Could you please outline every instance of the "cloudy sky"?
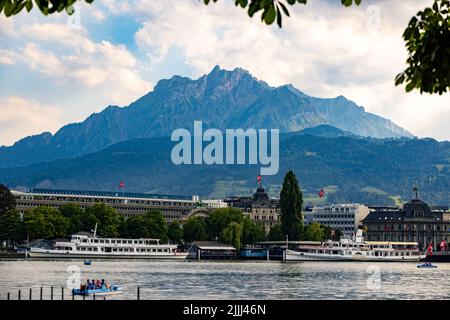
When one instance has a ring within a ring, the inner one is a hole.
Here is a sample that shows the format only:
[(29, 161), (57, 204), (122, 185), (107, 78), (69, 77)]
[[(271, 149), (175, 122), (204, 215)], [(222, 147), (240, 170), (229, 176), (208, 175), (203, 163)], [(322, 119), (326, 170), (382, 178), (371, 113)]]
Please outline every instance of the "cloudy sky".
[(178, 74), (195, 78), (207, 73), (217, 64), (226, 69), (241, 67), (273, 86), (291, 83), (307, 94), (320, 97), (332, 97), (343, 95), (361, 105), (368, 111), (387, 117), (419, 137), (431, 137), (441, 140), (450, 140), (450, 95), (436, 96), (405, 93), (403, 88), (394, 86), (394, 76), (405, 68), (406, 52), (401, 35), (409, 20), (416, 12), (430, 4), (432, 0), (363, 0), (364, 6), (347, 8), (340, 5), (340, 0), (313, 0), (307, 6), (299, 5), (291, 8), (291, 18), (285, 18), (283, 28), (263, 25), (258, 18), (250, 19), (244, 10), (234, 7), (232, 0), (223, 0), (207, 7), (199, 0), (165, 1), (139, 0), (127, 1), (113, 0), (95, 0), (92, 5), (81, 4), (71, 18), (64, 14), (44, 17), (36, 10), (30, 14), (22, 13), (12, 18), (0, 17), (0, 145), (10, 145), (22, 137), (47, 131), (54, 133), (64, 124), (81, 121), (92, 113), (100, 111), (109, 105), (125, 106), (151, 90), (158, 80)]

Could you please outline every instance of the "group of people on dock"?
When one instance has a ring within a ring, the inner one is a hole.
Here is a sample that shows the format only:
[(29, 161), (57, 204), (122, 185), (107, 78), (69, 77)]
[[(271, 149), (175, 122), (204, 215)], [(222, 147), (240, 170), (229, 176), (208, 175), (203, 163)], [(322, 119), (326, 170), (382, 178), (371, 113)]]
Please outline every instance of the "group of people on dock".
[(85, 285), (81, 285), (81, 290), (86, 290), (105, 289), (110, 289), (110, 286), (109, 281), (104, 282), (106, 281), (104, 279), (100, 280), (97, 279), (97, 280), (92, 279), (91, 282), (88, 278)]

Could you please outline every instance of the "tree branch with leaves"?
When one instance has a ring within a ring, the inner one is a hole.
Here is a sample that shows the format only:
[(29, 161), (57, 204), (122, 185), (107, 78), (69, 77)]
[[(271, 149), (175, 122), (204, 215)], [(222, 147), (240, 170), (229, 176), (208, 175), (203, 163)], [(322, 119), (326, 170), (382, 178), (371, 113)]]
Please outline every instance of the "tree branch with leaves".
[[(248, 14), (252, 18), (257, 12), (261, 12), (261, 21), (269, 25), (273, 24), (276, 20), (278, 26), (281, 28), (282, 24), (283, 14), (289, 17), (290, 15), (288, 8), (288, 5), (292, 6), (296, 4), (307, 4), (307, 0), (239, 0), (234, 0), (236, 6), (246, 9)], [(361, 3), (361, 0), (338, 0), (345, 6), (350, 6), (354, 3), (358, 5)], [(219, 0), (202, 0), (207, 5), (212, 2), (216, 2)]]
[[(0, 13), (3, 11), (6, 17), (9, 17), (13, 15), (17, 15), (19, 13), (25, 8), (29, 13), (35, 6), (40, 10), (42, 14), (47, 15), (51, 14), (65, 10), (67, 14), (71, 15), (74, 11), (73, 6), (78, 0), (12, 0), (0, 0)], [(91, 3), (95, 0), (83, 0), (88, 3)]]
[(436, 0), (432, 7), (419, 12), (410, 21), (408, 26), (403, 35), (409, 55), (407, 60), (408, 68), (396, 77), (396, 86), (406, 82), (406, 91), (409, 92), (415, 89), (419, 89), (422, 94), (424, 92), (432, 94), (437, 93), (441, 95), (450, 89), (450, 17), (449, 13), (450, 7), (450, 0)]

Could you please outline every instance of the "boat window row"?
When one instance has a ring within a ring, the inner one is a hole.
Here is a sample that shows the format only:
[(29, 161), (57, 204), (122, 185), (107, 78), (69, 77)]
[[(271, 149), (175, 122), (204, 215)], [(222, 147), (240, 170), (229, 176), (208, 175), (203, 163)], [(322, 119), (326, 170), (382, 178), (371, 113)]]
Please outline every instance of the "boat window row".
[(158, 243), (157, 239), (152, 241), (146, 240), (127, 240), (107, 239), (82, 239), (82, 243), (106, 244), (132, 244), (149, 245), (153, 245)]
[(369, 252), (369, 255), (372, 256), (378, 256), (382, 257), (393, 256), (411, 256), (412, 254), (412, 252), (380, 252), (374, 251), (376, 252)]
[[(414, 253), (410, 251), (398, 252), (390, 252), (368, 251), (357, 251), (353, 253), (356, 255), (363, 256), (361, 255), (369, 256), (382, 257), (395, 256), (399, 257), (406, 256), (410, 256)], [(319, 254), (338, 255), (342, 255), (346, 252), (343, 250), (313, 250), (309, 250), (301, 249), (300, 252), (307, 252)]]
[(93, 252), (97, 252), (98, 250), (98, 248), (96, 247), (77, 247), (77, 251), (82, 251)]
[(170, 250), (168, 249), (136, 249), (136, 252), (144, 253), (148, 252), (146, 253), (154, 252), (152, 253), (159, 252), (170, 252)]
[[(157, 248), (147, 249), (143, 249), (137, 248), (139, 249), (131, 248), (99, 248), (102, 250), (98, 250), (100, 249), (96, 247), (77, 247), (77, 251), (88, 252), (99, 252), (97, 251), (105, 252), (129, 252), (150, 253), (161, 253), (166, 252), (164, 253), (170, 252), (170, 248), (161, 249), (163, 248), (155, 249)], [(57, 249), (62, 250), (68, 251), (72, 249), (73, 248), (64, 248), (62, 247)]]
[(335, 212), (342, 211), (340, 212), (345, 212), (343, 211), (348, 212), (350, 211), (350, 208), (333, 208)]

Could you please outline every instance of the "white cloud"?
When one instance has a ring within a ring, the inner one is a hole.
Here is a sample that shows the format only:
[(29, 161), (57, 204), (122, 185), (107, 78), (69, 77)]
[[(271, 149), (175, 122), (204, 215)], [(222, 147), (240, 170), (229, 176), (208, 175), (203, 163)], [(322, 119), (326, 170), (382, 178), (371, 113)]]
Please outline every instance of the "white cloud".
[(98, 22), (104, 22), (106, 20), (106, 16), (104, 12), (98, 8), (93, 6), (91, 9), (91, 14), (94, 19)]
[(52, 49), (63, 49), (67, 50), (69, 49), (79, 53), (90, 53), (95, 52), (95, 43), (89, 39), (88, 31), (80, 25), (79, 27), (73, 28), (68, 24), (49, 22), (41, 23), (23, 24), (17, 32), (23, 37), (27, 39), (31, 39), (35, 41), (39, 40), (44, 45), (51, 47), (56, 44), (59, 46)]
[(115, 0), (100, 0), (101, 4), (105, 6), (111, 14), (115, 14), (115, 15), (128, 13), (133, 5), (133, 4), (128, 3), (131, 1)]
[[(406, 95), (403, 88), (394, 86), (395, 75), (402, 71), (406, 58), (406, 52), (401, 36), (410, 18), (418, 11), (429, 5), (428, 1), (406, 0), (400, 6), (392, 1), (367, 2), (364, 6), (347, 8), (324, 1), (311, 1), (307, 6), (297, 5), (291, 8), (291, 18), (285, 18), (283, 29), (279, 30), (275, 25), (268, 27), (261, 23), (259, 17), (249, 19), (244, 11), (235, 8), (233, 4), (223, 1), (206, 7), (200, 1), (186, 1), (171, 7), (168, 3), (141, 0), (133, 13), (145, 21), (136, 35), (137, 44), (142, 50), (150, 53), (151, 63), (163, 61), (173, 47), (183, 52), (187, 63), (195, 67), (199, 75), (206, 73), (216, 64), (229, 69), (239, 66), (249, 70), (257, 77), (274, 85), (290, 83), (309, 94), (324, 97), (332, 97), (343, 94), (363, 106), (369, 111), (390, 118), (415, 134), (422, 136), (433, 135), (437, 137), (450, 139), (450, 131), (441, 128), (438, 135), (432, 124), (432, 119), (439, 117), (450, 104), (449, 96), (435, 97), (421, 96), (415, 93)], [(418, 123), (418, 118), (426, 120)]]
[(16, 59), (17, 54), (12, 50), (0, 49), (0, 64), (14, 64)]
[(16, 33), (15, 20), (14, 18), (9, 18), (9, 19), (3, 16), (3, 13), (0, 17), (0, 36), (3, 37), (16, 37)]
[[(152, 89), (152, 83), (142, 79), (137, 68), (137, 60), (124, 45), (112, 43), (104, 40), (97, 42), (92, 41), (85, 29), (72, 29), (65, 25), (50, 23), (42, 24), (27, 24), (20, 29), (21, 36), (36, 42), (26, 44), (21, 53), (22, 61), (27, 64), (34, 70), (46, 75), (53, 83), (60, 84), (62, 80), (67, 85), (77, 85), (80, 90), (96, 89), (95, 95), (102, 95), (109, 98), (108, 103), (113, 104), (125, 105)], [(39, 46), (35, 43), (39, 40)]]
[[(68, 93), (67, 97), (61, 101), (56, 98), (48, 100), (62, 108), (68, 121), (80, 120), (89, 114), (100, 110), (107, 104), (126, 105), (150, 90), (152, 85), (143, 75), (168, 62), (172, 49), (182, 53), (183, 63), (192, 67), (196, 77), (208, 72), (217, 64), (227, 69), (242, 67), (250, 71), (253, 75), (274, 85), (291, 83), (308, 94), (324, 97), (333, 97), (341, 94), (364, 106), (367, 110), (391, 119), (416, 135), (450, 139), (450, 132), (443, 126), (434, 126), (435, 121), (450, 121), (448, 110), (450, 103), (449, 95), (431, 97), (414, 93), (406, 94), (403, 88), (394, 86), (394, 76), (404, 68), (406, 53), (401, 35), (409, 20), (416, 12), (430, 4), (427, 0), (403, 0), (401, 6), (392, 0), (364, 1), (362, 6), (348, 8), (323, 0), (309, 1), (308, 5), (290, 6), (291, 18), (285, 17), (281, 31), (276, 25), (267, 26), (260, 22), (259, 16), (250, 19), (244, 10), (235, 7), (232, 1), (219, 1), (206, 6), (199, 0), (180, 1), (175, 5), (170, 1), (135, 0), (131, 1), (100, 0), (91, 5), (83, 4), (80, 11), (84, 22), (88, 16), (101, 24), (112, 15), (122, 15), (140, 23), (141, 27), (135, 35), (138, 54), (111, 39), (100, 39), (94, 35), (96, 30), (82, 24), (77, 28), (69, 28), (67, 15), (44, 16), (34, 12), (26, 19), (0, 17), (1, 52), (0, 64), (24, 63), (49, 81), (39, 86), (50, 90), (57, 89)], [(41, 97), (37, 94), (34, 99), (41, 102)], [(159, 74), (152, 74), (152, 78), (159, 78)]]
[(54, 106), (42, 105), (35, 101), (15, 96), (10, 96), (8, 97), (0, 97), (0, 138), (1, 136), (0, 145), (10, 145), (21, 138), (25, 136), (36, 134), (46, 131), (55, 132), (62, 124), (61, 120), (62, 114), (62, 110)]
[(55, 78), (60, 78), (65, 76), (67, 71), (63, 63), (59, 59), (56, 55), (49, 51), (45, 51), (39, 48), (36, 44), (32, 43), (28, 43), (25, 47), (21, 54), (22, 59), (34, 70)]

